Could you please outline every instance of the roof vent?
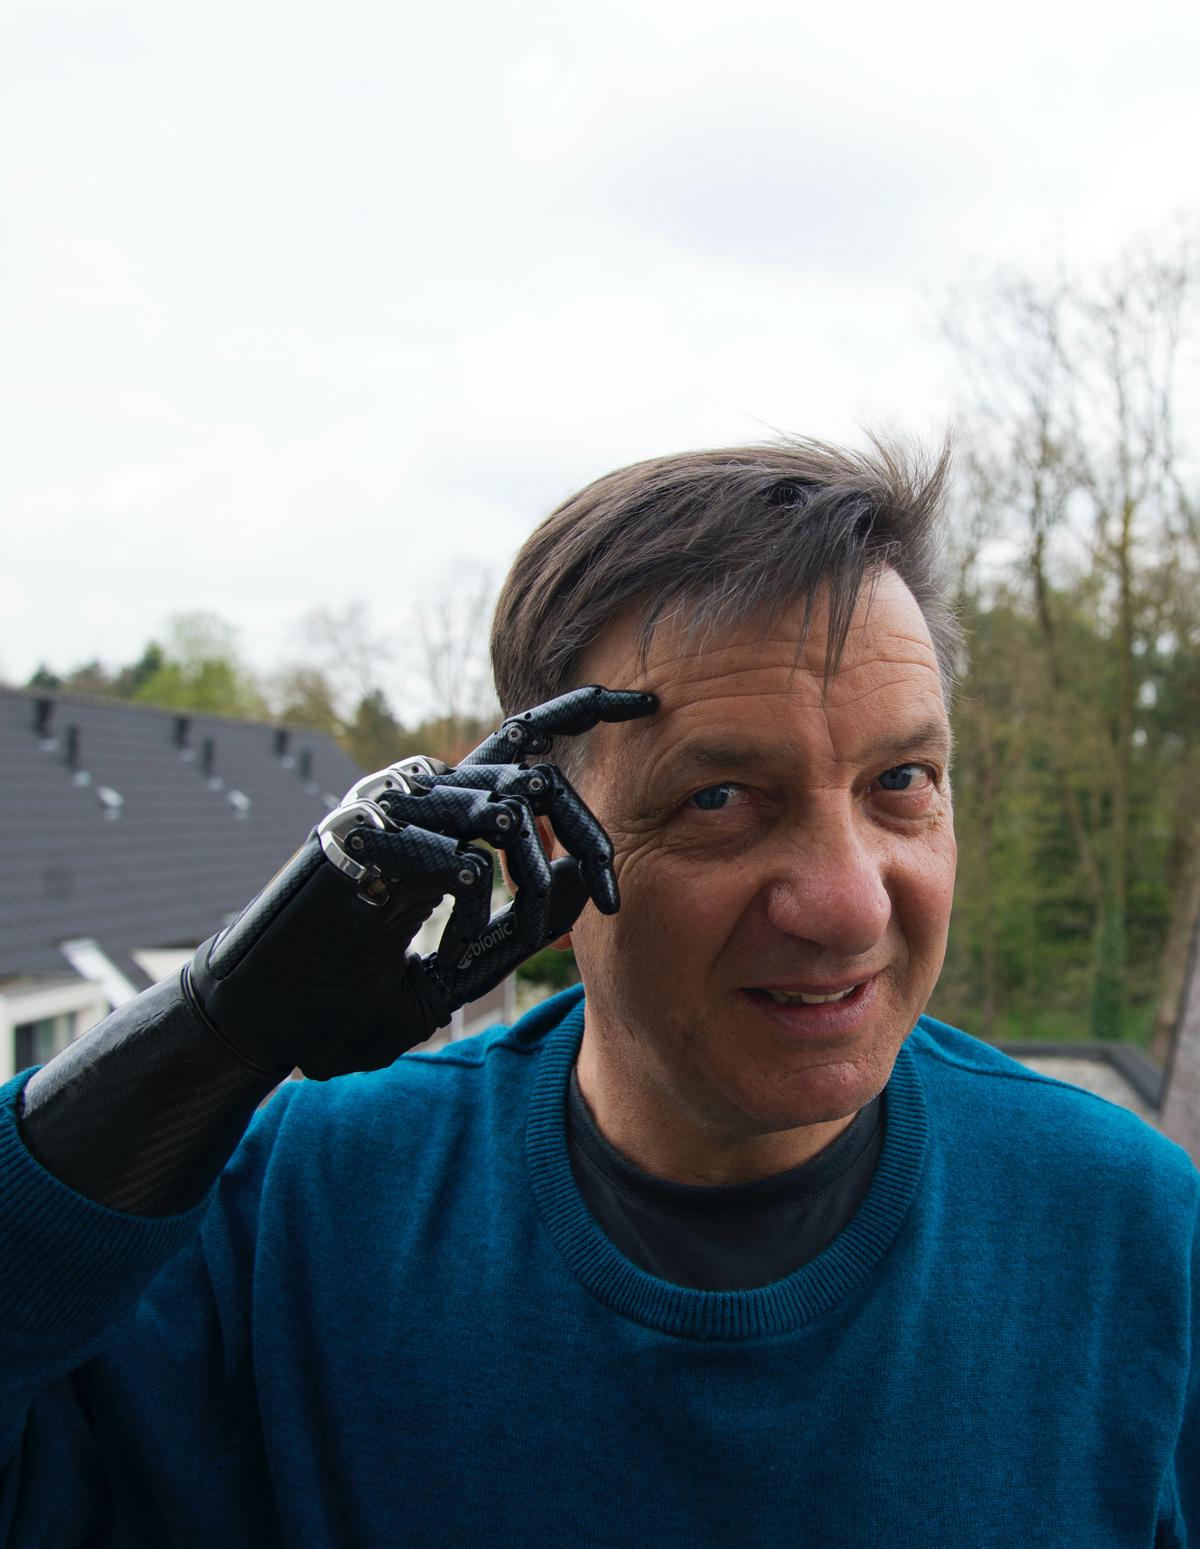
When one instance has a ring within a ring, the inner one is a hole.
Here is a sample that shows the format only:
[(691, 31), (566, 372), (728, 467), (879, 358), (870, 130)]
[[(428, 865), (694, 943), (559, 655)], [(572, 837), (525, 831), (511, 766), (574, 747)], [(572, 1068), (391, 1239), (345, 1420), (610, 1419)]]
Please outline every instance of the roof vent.
[(206, 737), (203, 741), (201, 751), (201, 771), (206, 778), (209, 788), (214, 791), (219, 791), (223, 785), (222, 778), (215, 772), (215, 740), (211, 737)]
[(105, 818), (109, 820), (115, 820), (121, 817), (124, 805), (124, 799), (116, 790), (108, 786), (98, 786), (95, 793), (103, 808)]
[(308, 748), (301, 749), (299, 764), (299, 778), (307, 785), (312, 785), (312, 751)]
[(86, 787), (92, 783), (92, 776), (87, 770), (81, 767), (81, 759), (80, 746), (81, 740), (79, 728), (76, 724), (70, 724), (66, 731), (64, 758), (67, 768), (72, 771), (72, 779), (75, 786)]
[(55, 702), (52, 698), (40, 697), (34, 700), (34, 718), (33, 727), (35, 735), (41, 740), (43, 749), (48, 751), (53, 749), (58, 745), (52, 734), (52, 724)]
[(284, 768), (293, 768), (295, 761), (290, 752), (290, 744), (291, 734), (287, 729), (279, 728), (274, 732), (274, 751)]
[(172, 738), (173, 744), (179, 751), (182, 758), (189, 761), (195, 759), (195, 751), (190, 744), (192, 721), (190, 717), (182, 715), (174, 716)]
[(251, 798), (239, 790), (231, 789), (228, 793), (227, 799), (234, 808), (239, 819), (245, 819), (250, 815), (252, 804)]

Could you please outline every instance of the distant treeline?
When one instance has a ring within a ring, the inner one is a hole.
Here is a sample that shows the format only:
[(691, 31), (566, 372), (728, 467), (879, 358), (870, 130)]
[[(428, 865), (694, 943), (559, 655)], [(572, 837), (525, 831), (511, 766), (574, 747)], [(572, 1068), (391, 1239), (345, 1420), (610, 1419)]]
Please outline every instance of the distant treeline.
[[(477, 691), (485, 657), (480, 615), (450, 618), (434, 611), (437, 633), (424, 635), (425, 650), (416, 667), (423, 698), (437, 705), (435, 712), (406, 724), (395, 713), (381, 681), (396, 674), (387, 641), (374, 639), (364, 609), (349, 608), (340, 614), (319, 608), (307, 615), (298, 632), (307, 643), (303, 661), (286, 664), (271, 673), (255, 673), (240, 658), (234, 628), (216, 614), (200, 612), (177, 615), (168, 622), (162, 641), (149, 640), (136, 661), (111, 669), (95, 658), (59, 675), (42, 664), (29, 679), (28, 688), (77, 693), (243, 718), (268, 720), (329, 734), (364, 770), (373, 770), (414, 752), (426, 752), (453, 761), (478, 743), (495, 723), (490, 694)], [(467, 681), (474, 696), (446, 691)], [(438, 667), (453, 660), (454, 678)]]

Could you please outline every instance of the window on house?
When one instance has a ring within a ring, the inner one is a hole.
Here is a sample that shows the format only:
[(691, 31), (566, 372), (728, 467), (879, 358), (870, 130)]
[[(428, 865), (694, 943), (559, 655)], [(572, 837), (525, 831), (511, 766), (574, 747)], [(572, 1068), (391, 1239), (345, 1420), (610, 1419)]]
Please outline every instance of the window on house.
[(46, 1063), (56, 1054), (67, 1047), (74, 1035), (76, 1024), (76, 1012), (69, 1012), (17, 1025), (13, 1028), (14, 1048), (14, 1069), (19, 1070)]

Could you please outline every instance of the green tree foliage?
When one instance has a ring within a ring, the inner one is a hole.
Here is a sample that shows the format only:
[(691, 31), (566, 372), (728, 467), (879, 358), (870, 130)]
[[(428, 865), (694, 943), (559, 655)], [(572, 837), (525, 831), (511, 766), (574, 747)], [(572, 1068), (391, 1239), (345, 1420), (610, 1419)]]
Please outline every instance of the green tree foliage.
[(574, 954), (571, 950), (560, 950), (547, 947), (529, 959), (516, 970), (518, 977), (543, 988), (547, 994), (557, 992), (579, 982), (579, 973)]
[(960, 856), (957, 904), (946, 968), (932, 1009), (990, 1036), (1153, 1040), (1160, 1057), (1175, 1014), (1188, 942), (1200, 907), (1200, 824), (1195, 797), (1200, 766), (1197, 648), (1200, 644), (1200, 523), (1196, 522), (1195, 474), (1173, 430), (1177, 363), (1194, 324), (1198, 276), (1186, 248), (1137, 249), (1104, 274), (1059, 277), (1048, 283), (1007, 275), (954, 316), (974, 403), (961, 426), (960, 608), (970, 635), (957, 719), (959, 746), (955, 793)]
[(407, 731), (395, 717), (382, 690), (372, 689), (361, 698), (340, 738), (341, 745), (350, 757), (366, 771), (376, 770), (413, 753), (433, 751), (420, 743), (419, 737)]
[(234, 631), (226, 622), (213, 613), (193, 612), (178, 615), (170, 622), (165, 649), (158, 653), (161, 663), (154, 668), (152, 654), (159, 648), (149, 645), (140, 663), (131, 670), (133, 678), (142, 678), (129, 697), (147, 704), (246, 718), (267, 718), (267, 705), (253, 675), (239, 662)]
[(73, 668), (64, 676), (54, 673), (43, 662), (32, 674), (26, 686), (31, 689), (50, 693), (65, 692), (100, 697), (113, 697), (114, 687), (111, 676), (98, 660), (93, 659)]
[[(1063, 618), (1062, 655), (1074, 688), (1062, 710), (1052, 700), (1039, 625), (1017, 591), (1002, 587), (988, 603), (974, 597), (960, 608), (970, 641), (968, 664), (954, 714), (957, 744), (953, 781), (959, 866), (948, 956), (931, 1011), (982, 1035), (1007, 1040), (1044, 1036), (1069, 1041), (1092, 1038), (1149, 1039), (1162, 990), (1162, 961), (1176, 890), (1171, 855), (1179, 831), (1185, 744), (1192, 739), (1185, 724), (1161, 718), (1156, 705), (1139, 710), (1134, 749), (1128, 917), (1114, 918), (1096, 855), (1110, 836), (1112, 799), (1108, 753), (1115, 676), (1107, 668), (1113, 647), (1083, 584), (1072, 592), (1053, 592), (1055, 611)], [(1086, 849), (1080, 849), (1067, 809), (1069, 792), (1076, 805)], [(1151, 670), (1174, 676), (1176, 664), (1157, 655)]]
[(166, 658), (162, 647), (152, 640), (147, 643), (139, 660), (119, 670), (112, 678), (113, 689), (118, 697), (132, 699), (166, 664)]
[(148, 704), (246, 718), (266, 718), (270, 712), (255, 676), (242, 663), (237, 652), (235, 632), (223, 619), (213, 613), (195, 612), (178, 615), (168, 623), (165, 646), (149, 640), (137, 660), (111, 672), (97, 658), (77, 666), (60, 676), (42, 663), (26, 684), (29, 689), (131, 700)]

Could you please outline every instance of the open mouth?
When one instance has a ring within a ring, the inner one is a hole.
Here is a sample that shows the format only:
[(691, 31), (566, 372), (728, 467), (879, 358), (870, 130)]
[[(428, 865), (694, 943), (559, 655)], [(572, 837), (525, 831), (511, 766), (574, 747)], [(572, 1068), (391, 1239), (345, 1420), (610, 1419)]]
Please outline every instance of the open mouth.
[(747, 988), (744, 992), (751, 1001), (766, 1011), (774, 1018), (794, 1027), (824, 1027), (833, 1030), (854, 1023), (873, 997), (877, 974), (842, 990), (827, 994), (759, 987)]
[(837, 1003), (849, 999), (860, 991), (865, 980), (844, 990), (829, 995), (819, 995), (796, 991), (783, 991), (767, 989), (754, 992), (763, 994), (777, 1005), (816, 1005)]

